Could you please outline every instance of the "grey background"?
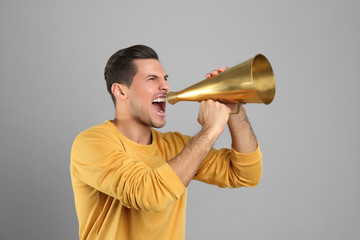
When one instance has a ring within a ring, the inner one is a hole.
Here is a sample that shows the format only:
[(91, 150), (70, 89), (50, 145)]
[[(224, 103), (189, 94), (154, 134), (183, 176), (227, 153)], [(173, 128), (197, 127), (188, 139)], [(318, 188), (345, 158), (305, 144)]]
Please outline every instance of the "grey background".
[[(168, 74), (172, 90), (179, 90), (205, 78), (204, 74), (220, 66), (232, 66), (260, 53), (268, 57), (276, 74), (276, 96), (272, 105), (249, 104), (245, 107), (261, 145), (264, 168), (262, 181), (256, 188), (222, 189), (194, 181), (190, 184), (187, 214), (187, 239), (360, 239), (360, 197), (359, 156), (356, 149), (359, 142), (359, 108), (358, 104), (360, 21), (358, 1), (212, 1), (38, 1), (1, 0), (0, 5), (0, 184), (0, 239), (78, 239), (78, 228), (69, 173), (69, 160), (72, 141), (79, 132), (91, 126), (113, 118), (113, 107), (103, 79), (103, 69), (110, 55), (121, 48), (140, 43), (149, 45), (157, 51)], [(161, 131), (177, 130), (193, 136), (200, 128), (196, 121), (199, 104), (182, 102), (168, 108), (168, 123)], [(231, 145), (227, 129), (215, 147), (225, 147)]]

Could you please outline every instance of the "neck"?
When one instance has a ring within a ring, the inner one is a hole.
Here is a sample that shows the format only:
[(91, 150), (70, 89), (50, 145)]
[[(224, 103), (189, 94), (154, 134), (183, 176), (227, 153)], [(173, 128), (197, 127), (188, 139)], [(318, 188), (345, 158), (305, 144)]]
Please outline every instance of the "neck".
[(115, 117), (115, 118), (112, 122), (122, 134), (123, 134), (128, 138), (133, 141), (139, 144), (146, 145), (147, 145), (151, 144), (152, 140), (151, 131), (151, 127), (147, 127), (130, 121), (120, 119), (120, 118)]

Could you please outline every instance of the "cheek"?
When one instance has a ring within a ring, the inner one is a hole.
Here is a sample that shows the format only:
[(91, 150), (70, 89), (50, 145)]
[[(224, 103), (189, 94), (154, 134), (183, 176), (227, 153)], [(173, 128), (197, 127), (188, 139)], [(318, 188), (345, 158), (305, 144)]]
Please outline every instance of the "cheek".
[(133, 89), (133, 90), (136, 94), (137, 95), (142, 95), (140, 96), (151, 94), (156, 88), (154, 81), (144, 81), (146, 82), (138, 83), (134, 84)]
[(140, 82), (142, 83), (136, 82), (136, 83), (132, 85), (132, 92), (131, 96), (133, 101), (137, 101), (139, 103), (144, 104), (144, 108), (145, 107), (151, 106), (154, 95), (158, 93), (156, 86), (155, 81), (146, 81), (144, 82)]
[(151, 107), (151, 98), (144, 92), (139, 92), (135, 94), (132, 94), (131, 97), (131, 104), (133, 108), (140, 109), (143, 111), (148, 108)]

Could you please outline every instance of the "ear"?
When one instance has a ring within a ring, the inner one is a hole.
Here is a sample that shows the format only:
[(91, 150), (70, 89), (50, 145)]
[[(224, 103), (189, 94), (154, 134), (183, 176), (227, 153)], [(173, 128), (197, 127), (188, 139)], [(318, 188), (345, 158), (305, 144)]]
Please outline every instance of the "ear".
[(119, 101), (123, 101), (127, 99), (128, 97), (128, 90), (129, 90), (125, 85), (117, 83), (113, 83), (111, 87), (111, 90), (115, 98)]

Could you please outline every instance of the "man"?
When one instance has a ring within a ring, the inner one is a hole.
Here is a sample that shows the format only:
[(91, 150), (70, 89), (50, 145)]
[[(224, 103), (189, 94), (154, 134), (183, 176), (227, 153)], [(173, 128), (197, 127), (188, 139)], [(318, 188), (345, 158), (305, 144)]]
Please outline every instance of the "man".
[[(252, 187), (257, 185), (261, 177), (262, 168), (261, 153), (255, 136), (242, 106), (238, 114), (229, 114), (236, 109), (236, 104), (224, 104), (210, 100), (201, 102), (198, 118), (202, 128), (194, 137), (185, 136), (177, 132), (161, 133), (153, 129), (165, 126), (166, 104), (166, 95), (169, 90), (168, 78), (154, 50), (144, 45), (137, 45), (119, 51), (112, 55), (107, 63), (104, 74), (108, 90), (114, 102), (115, 108), (115, 120), (106, 120), (103, 124), (91, 127), (78, 135), (73, 143), (70, 168), (78, 218), (80, 239), (139, 239), (185, 239), (186, 189), (192, 179), (224, 187)], [(232, 140), (232, 148), (217, 150), (211, 148), (225, 128), (228, 123)], [(213, 71), (214, 76), (225, 70)]]

